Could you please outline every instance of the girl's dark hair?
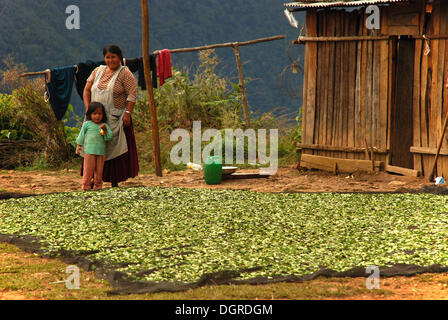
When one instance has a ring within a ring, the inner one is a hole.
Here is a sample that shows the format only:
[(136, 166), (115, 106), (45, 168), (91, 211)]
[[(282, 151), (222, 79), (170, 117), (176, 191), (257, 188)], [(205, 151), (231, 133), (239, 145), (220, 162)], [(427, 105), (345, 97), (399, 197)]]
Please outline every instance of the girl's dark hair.
[(108, 53), (110, 53), (115, 54), (119, 56), (122, 63), (123, 65), (123, 57), (122, 50), (116, 45), (108, 45), (103, 48), (103, 56), (104, 56)]
[(104, 105), (99, 102), (91, 102), (86, 113), (86, 118), (87, 120), (91, 120), (91, 114), (96, 110), (99, 108), (102, 108), (103, 113), (103, 117), (102, 122), (106, 123), (107, 121), (107, 116), (106, 114)]

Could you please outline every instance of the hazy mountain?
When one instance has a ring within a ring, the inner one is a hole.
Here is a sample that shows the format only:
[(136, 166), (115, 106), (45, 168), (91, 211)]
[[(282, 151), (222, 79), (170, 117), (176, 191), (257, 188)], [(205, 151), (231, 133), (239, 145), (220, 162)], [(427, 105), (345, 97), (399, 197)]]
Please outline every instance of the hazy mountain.
[[(170, 0), (151, 0), (150, 5), (150, 49), (172, 49), (227, 42), (244, 41), (275, 35), (286, 34), (287, 39), (240, 48), (246, 78), (256, 79), (248, 85), (249, 103), (254, 110), (266, 111), (282, 105), (292, 111), (298, 110), (299, 101), (287, 97), (278, 90), (279, 76), (290, 63), (287, 52), (288, 43), (298, 36), (299, 30), (292, 28), (283, 15), (283, 1), (277, 0), (228, 0), (224, 1), (212, 0), (181, 1)], [(23, 62), (30, 71), (39, 71), (48, 68), (74, 64), (90, 59), (97, 60), (102, 59), (102, 49), (106, 44), (115, 43), (123, 49), (125, 57), (132, 58), (141, 57), (141, 12), (140, 1), (98, 0), (0, 0), (0, 57), (11, 55), (19, 62)], [(230, 47), (216, 50), (222, 61), (220, 73), (237, 82), (237, 71), (233, 52)], [(68, 5), (77, 5), (80, 10), (80, 30), (68, 30), (64, 24), (68, 16), (65, 12)], [(173, 54), (173, 64), (191, 66), (196, 62), (197, 53)], [(296, 59), (299, 50), (293, 46), (289, 50), (291, 55)], [(80, 100), (74, 90), (73, 104), (79, 108)], [(303, 20), (303, 15), (295, 14), (301, 25)]]

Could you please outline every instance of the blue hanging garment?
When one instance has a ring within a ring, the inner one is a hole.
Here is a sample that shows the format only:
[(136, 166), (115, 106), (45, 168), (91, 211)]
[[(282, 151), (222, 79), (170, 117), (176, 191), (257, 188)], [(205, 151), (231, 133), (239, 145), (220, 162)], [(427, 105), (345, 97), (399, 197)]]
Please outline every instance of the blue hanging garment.
[(61, 120), (67, 111), (72, 91), (74, 80), (75, 68), (72, 64), (72, 66), (68, 66), (51, 69), (51, 81), (46, 84), (47, 92), (49, 96), (50, 103), (57, 120)]

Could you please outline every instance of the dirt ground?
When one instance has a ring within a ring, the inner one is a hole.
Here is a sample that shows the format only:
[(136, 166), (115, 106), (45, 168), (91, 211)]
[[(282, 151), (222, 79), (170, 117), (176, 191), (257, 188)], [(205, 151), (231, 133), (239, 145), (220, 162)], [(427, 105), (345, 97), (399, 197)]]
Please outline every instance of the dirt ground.
[[(203, 173), (190, 170), (175, 172), (164, 171), (163, 177), (158, 177), (153, 174), (142, 174), (135, 178), (120, 184), (120, 187), (147, 186), (202, 188), (249, 190), (263, 192), (396, 192), (417, 191), (426, 188), (448, 191), (445, 185), (435, 187), (433, 182), (429, 182), (422, 178), (416, 178), (384, 173), (367, 173), (341, 174), (337, 175), (318, 171), (300, 171), (295, 168), (280, 168), (276, 175), (267, 178), (232, 180), (224, 180), (220, 185), (208, 186), (203, 179)], [(44, 194), (48, 193), (76, 191), (81, 189), (81, 178), (78, 170), (62, 170), (60, 171), (0, 171), (0, 194), (16, 193), (25, 194)], [(448, 274), (426, 274), (412, 277), (395, 277), (382, 280), (381, 288), (386, 290), (388, 294), (367, 293), (364, 291), (354, 296), (331, 297), (335, 299), (448, 299)], [(342, 282), (344, 286), (362, 287), (366, 279), (346, 279)], [(0, 299), (23, 299), (23, 295), (13, 292), (0, 292)], [(325, 279), (326, 283), (331, 285), (334, 290), (338, 290), (341, 279)], [(310, 286), (317, 285), (323, 281), (318, 279), (306, 283)], [(238, 172), (255, 172), (248, 170), (239, 170)], [(109, 188), (111, 183), (105, 183), (104, 187)], [(332, 298), (321, 296), (322, 299)], [(0, 254), (0, 265), (2, 258)]]
[[(204, 180), (202, 172), (190, 170), (173, 172), (164, 171), (162, 178), (152, 174), (142, 174), (119, 185), (121, 187), (144, 186), (180, 187), (197, 188), (230, 189), (249, 190), (261, 192), (386, 192), (415, 191), (427, 186), (433, 187), (435, 183), (429, 183), (423, 178), (416, 178), (390, 174), (382, 172), (372, 173), (364, 173), (358, 172), (351, 175), (342, 173), (337, 175), (319, 171), (300, 171), (294, 168), (279, 168), (276, 174), (268, 178), (246, 179), (224, 179), (220, 185), (207, 185)], [(77, 191), (81, 189), (81, 177), (78, 170), (71, 170), (51, 171), (0, 171), (0, 192), (43, 194), (47, 193)], [(253, 170), (238, 170), (237, 173), (258, 173)], [(110, 183), (105, 183), (103, 188), (110, 188)], [(443, 184), (440, 188), (444, 188)]]

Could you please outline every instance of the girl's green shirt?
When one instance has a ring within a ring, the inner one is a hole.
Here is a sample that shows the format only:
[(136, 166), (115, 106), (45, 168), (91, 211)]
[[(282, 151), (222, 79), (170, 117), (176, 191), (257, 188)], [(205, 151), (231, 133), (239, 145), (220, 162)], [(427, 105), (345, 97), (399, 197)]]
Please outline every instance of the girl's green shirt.
[(84, 147), (84, 154), (101, 155), (106, 155), (106, 141), (112, 140), (113, 134), (110, 128), (106, 122), (106, 131), (102, 136), (100, 132), (101, 130), (101, 126), (91, 121), (86, 121), (83, 125), (79, 134), (76, 140), (76, 143)]

